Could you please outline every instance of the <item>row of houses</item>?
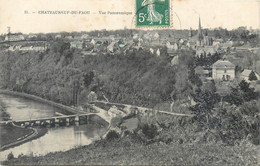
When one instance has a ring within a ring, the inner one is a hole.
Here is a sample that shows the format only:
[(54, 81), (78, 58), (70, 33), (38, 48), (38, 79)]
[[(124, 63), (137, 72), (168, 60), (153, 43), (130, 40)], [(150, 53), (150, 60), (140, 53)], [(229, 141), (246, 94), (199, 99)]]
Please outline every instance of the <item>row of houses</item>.
[(6, 41), (21, 41), (25, 40), (25, 37), (21, 34), (9, 34), (11, 35), (6, 35), (5, 39), (3, 40)]

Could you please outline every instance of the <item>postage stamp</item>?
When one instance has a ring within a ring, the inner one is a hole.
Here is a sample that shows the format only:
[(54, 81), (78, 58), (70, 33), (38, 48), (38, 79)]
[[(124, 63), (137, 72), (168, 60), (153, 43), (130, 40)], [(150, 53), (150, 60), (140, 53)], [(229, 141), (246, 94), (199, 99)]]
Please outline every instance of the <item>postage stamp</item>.
[(139, 27), (168, 27), (171, 25), (170, 12), (170, 0), (136, 0), (136, 26)]

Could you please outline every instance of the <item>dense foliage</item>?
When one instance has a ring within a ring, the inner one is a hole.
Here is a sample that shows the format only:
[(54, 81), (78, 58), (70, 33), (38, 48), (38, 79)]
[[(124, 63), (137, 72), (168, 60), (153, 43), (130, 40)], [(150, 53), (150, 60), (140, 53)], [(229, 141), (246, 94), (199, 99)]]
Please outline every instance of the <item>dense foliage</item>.
[[(181, 68), (175, 68), (171, 66), (169, 57), (165, 56), (158, 57), (151, 55), (148, 50), (129, 52), (126, 56), (122, 55), (109, 55), (83, 56), (78, 50), (70, 49), (68, 43), (61, 41), (57, 41), (51, 45), (50, 49), (45, 53), (35, 53), (30, 52), (22, 54), (19, 52), (2, 52), (0, 57), (1, 61), (1, 67), (0, 71), (3, 79), (0, 82), (2, 87), (37, 95), (42, 97), (69, 105), (82, 103), (87, 101), (87, 96), (91, 90), (97, 93), (100, 100), (106, 98), (110, 101), (125, 103), (130, 103), (135, 105), (152, 106), (159, 102), (169, 101), (176, 82), (176, 73), (177, 73), (179, 85), (183, 86), (182, 82), (187, 82), (186, 71), (188, 71), (188, 65), (191, 61), (191, 52), (184, 52), (180, 60)], [(185, 86), (181, 88), (186, 89)], [(179, 89), (177, 86), (175, 89)]]
[[(194, 94), (197, 104), (190, 109), (197, 115), (192, 119), (198, 131), (202, 131), (209, 130), (214, 133), (216, 138), (221, 140), (225, 143), (229, 145), (234, 145), (235, 142), (243, 139), (247, 139), (255, 144), (259, 144), (259, 117), (260, 108), (259, 101), (259, 95), (253, 90), (255, 89), (249, 87), (249, 83), (243, 80), (235, 87), (231, 87), (230, 94), (218, 94), (214, 84), (212, 82), (210, 88), (205, 88), (205, 85), (196, 89)], [(223, 100), (220, 99), (223, 97)]]

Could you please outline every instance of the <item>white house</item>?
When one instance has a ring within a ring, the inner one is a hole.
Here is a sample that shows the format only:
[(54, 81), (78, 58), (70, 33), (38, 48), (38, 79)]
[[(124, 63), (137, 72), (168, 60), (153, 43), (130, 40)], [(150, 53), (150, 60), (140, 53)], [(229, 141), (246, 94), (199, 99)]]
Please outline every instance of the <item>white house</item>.
[(226, 81), (233, 80), (235, 77), (235, 65), (230, 62), (227, 60), (219, 60), (213, 64), (212, 69), (212, 78), (215, 80), (221, 80)]

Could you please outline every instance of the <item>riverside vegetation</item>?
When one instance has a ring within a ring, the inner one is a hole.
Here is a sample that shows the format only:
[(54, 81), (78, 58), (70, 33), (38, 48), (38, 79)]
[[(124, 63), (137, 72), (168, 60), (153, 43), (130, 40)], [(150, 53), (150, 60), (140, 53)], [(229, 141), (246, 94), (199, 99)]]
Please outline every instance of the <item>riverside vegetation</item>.
[[(202, 83), (199, 75), (195, 74), (196, 61), (192, 51), (182, 51), (179, 57), (179, 64), (174, 66), (170, 64), (171, 58), (164, 53), (159, 57), (152, 56), (147, 49), (129, 52), (125, 55), (108, 55), (82, 56), (79, 50), (70, 48), (70, 44), (61, 40), (53, 41), (49, 50), (44, 53), (1, 52), (0, 61), (1, 87), (40, 96), (47, 99), (69, 105), (83, 104), (88, 101), (88, 95), (92, 90), (97, 94), (98, 100), (104, 100), (104, 96), (110, 101), (154, 108), (158, 108), (170, 111), (168, 105), (174, 103), (173, 112), (188, 112), (196, 115), (191, 118), (174, 118), (170, 116), (160, 115), (148, 119), (144, 117), (138, 117), (139, 123), (136, 130), (110, 134), (105, 138), (89, 146), (77, 148), (66, 152), (58, 152), (39, 157), (25, 156), (3, 162), (3, 164), (16, 164), (20, 163), (27, 164), (105, 164), (165, 164), (188, 165), (194, 164), (211, 165), (233, 164), (237, 165), (257, 165), (259, 157), (257, 151), (259, 147), (259, 94), (244, 81), (232, 82), (228, 87), (227, 93), (223, 93), (216, 82)], [(195, 105), (182, 106), (190, 96), (196, 101)], [(213, 55), (211, 59), (207, 59), (207, 63), (214, 63), (220, 55)]]

